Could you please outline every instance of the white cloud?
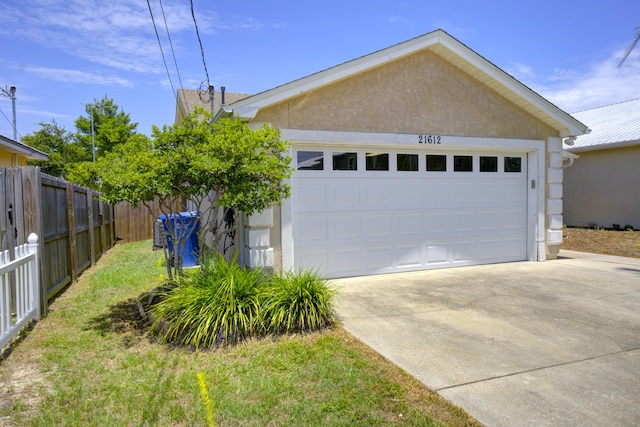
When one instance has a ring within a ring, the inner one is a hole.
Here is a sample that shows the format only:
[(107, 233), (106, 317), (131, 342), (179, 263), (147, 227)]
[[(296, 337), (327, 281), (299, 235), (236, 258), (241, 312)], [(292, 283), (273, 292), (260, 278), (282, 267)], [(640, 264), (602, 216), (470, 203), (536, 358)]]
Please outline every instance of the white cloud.
[(407, 18), (400, 16), (389, 16), (388, 19), (389, 22), (393, 24), (400, 24), (405, 25), (410, 23), (410, 22)]
[(133, 86), (133, 84), (128, 80), (117, 77), (110, 77), (99, 74), (86, 72), (77, 70), (40, 67), (25, 67), (24, 70), (30, 73), (38, 75), (53, 80), (69, 83), (80, 83), (104, 85), (111, 85), (127, 87)]
[[(157, 37), (161, 39), (162, 47), (168, 61), (171, 56), (165, 21), (179, 59), (181, 50), (195, 48), (194, 25), (189, 2), (174, 0), (163, 0), (161, 9), (157, 1), (150, 2), (158, 34), (155, 33), (147, 3), (143, 1), (119, 0), (3, 0), (0, 4), (0, 16), (10, 17), (0, 27), (0, 33), (8, 37), (23, 39), (60, 52), (121, 71), (161, 74), (165, 72), (158, 44)], [(194, 8), (200, 36), (222, 30), (259, 30), (264, 28), (279, 29), (285, 28), (285, 23), (266, 24), (250, 17), (236, 16), (221, 18), (214, 12), (204, 6)]]
[(537, 75), (531, 68), (514, 66), (509, 70), (514, 76), (562, 109), (570, 113), (640, 98), (640, 49), (635, 49), (623, 65), (619, 66), (624, 50), (616, 51), (607, 58), (599, 62), (588, 65), (584, 71), (572, 69), (555, 69), (552, 75), (544, 77)]
[(505, 69), (508, 73), (520, 80), (524, 82), (526, 80), (536, 80), (537, 76), (533, 69), (530, 65), (524, 64), (516, 64)]
[[(126, 0), (111, 0), (107, 2), (99, 0), (34, 0), (13, 5), (5, 3), (0, 6), (0, 15), (13, 17), (4, 22), (0, 32), (11, 37), (28, 40), (82, 59), (120, 70), (141, 72), (162, 73), (163, 69), (158, 45), (147, 4), (143, 2), (133, 2)], [(175, 48), (179, 46), (177, 34), (193, 30), (193, 22), (189, 6), (175, 2), (163, 1), (164, 14)], [(164, 49), (169, 49), (163, 15), (157, 2), (152, 2), (155, 21)], [(200, 27), (205, 29), (211, 27), (212, 23), (207, 16), (201, 16), (198, 23)]]

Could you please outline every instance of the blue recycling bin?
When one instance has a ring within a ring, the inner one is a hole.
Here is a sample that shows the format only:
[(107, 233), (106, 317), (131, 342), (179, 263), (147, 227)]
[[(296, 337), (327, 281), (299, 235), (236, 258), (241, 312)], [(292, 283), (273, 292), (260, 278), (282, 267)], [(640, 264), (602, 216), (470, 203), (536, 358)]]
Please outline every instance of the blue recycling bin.
[(184, 253), (178, 252), (179, 255), (182, 255), (182, 268), (199, 266), (198, 257), (198, 253), (199, 249), (197, 233), (200, 225), (200, 212), (194, 211), (188, 211), (177, 214), (162, 215), (157, 218), (162, 221), (164, 227), (169, 253), (173, 257), (174, 246), (172, 240), (169, 229), (170, 226), (175, 229), (175, 237), (184, 239)]

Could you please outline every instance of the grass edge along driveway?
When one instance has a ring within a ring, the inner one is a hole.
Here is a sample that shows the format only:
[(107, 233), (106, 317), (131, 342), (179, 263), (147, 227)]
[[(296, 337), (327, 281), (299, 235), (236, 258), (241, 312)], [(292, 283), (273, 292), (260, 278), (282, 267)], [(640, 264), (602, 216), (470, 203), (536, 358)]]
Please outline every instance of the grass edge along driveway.
[(352, 337), (338, 325), (321, 332), (250, 341), (235, 347), (195, 352), (158, 344), (147, 336), (138, 316), (134, 302), (138, 296), (159, 284), (164, 269), (157, 265), (162, 254), (151, 251), (151, 241), (116, 246), (51, 304), (49, 315), (38, 323), (0, 363), (0, 426), (29, 425), (101, 426), (160, 425), (190, 426), (197, 425), (266, 425), (381, 426), (480, 425), (470, 416), (426, 388), (422, 384)]

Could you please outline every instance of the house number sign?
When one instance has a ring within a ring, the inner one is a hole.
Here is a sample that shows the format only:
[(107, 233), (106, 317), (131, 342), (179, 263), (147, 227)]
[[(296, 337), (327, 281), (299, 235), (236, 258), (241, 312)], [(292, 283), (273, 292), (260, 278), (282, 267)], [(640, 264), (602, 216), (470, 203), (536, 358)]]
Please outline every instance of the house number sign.
[(442, 143), (441, 136), (439, 135), (427, 135), (421, 134), (419, 135), (418, 136), (418, 143), (421, 144), (440, 144)]

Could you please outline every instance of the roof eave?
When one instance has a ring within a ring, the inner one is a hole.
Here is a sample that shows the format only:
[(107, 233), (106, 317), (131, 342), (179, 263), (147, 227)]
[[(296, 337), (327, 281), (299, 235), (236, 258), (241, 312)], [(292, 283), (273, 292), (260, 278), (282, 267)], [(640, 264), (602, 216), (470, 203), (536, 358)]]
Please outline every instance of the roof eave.
[(49, 155), (19, 142), (6, 137), (0, 135), (0, 146), (2, 147), (7, 151), (13, 154), (17, 154), (23, 156), (29, 160), (40, 160), (45, 161), (49, 159)]
[(230, 105), (235, 115), (251, 120), (261, 108), (272, 105), (321, 86), (335, 82), (390, 61), (412, 54), (423, 49), (430, 48), (437, 54), (540, 120), (558, 131), (559, 136), (563, 138), (588, 134), (588, 127), (568, 114), (462, 43), (441, 29), (432, 32), (327, 69), (239, 101)]
[[(561, 138), (583, 135), (589, 132), (588, 127), (541, 96), (530, 88), (447, 33), (443, 32), (439, 45), (433, 50), (445, 59), (514, 103), (558, 131)], [(468, 65), (461, 63), (457, 63), (445, 52), (443, 48), (463, 59)], [(476, 74), (467, 66), (470, 65), (477, 70)], [(488, 77), (483, 78), (478, 72)]]
[(640, 140), (632, 140), (630, 141), (622, 141), (607, 143), (592, 145), (573, 147), (568, 147), (564, 149), (568, 151), (574, 153), (602, 150), (610, 149), (631, 147), (636, 146), (640, 146)]
[(215, 122), (223, 118), (231, 117), (235, 117), (239, 118), (244, 121), (249, 121), (254, 118), (258, 111), (258, 109), (254, 106), (249, 106), (235, 109), (228, 105), (224, 105), (219, 109), (213, 117), (212, 121)]

